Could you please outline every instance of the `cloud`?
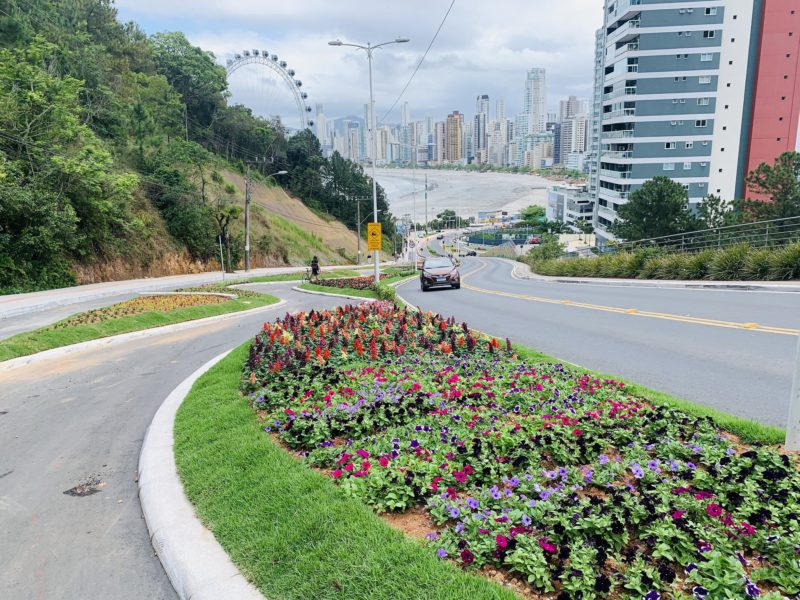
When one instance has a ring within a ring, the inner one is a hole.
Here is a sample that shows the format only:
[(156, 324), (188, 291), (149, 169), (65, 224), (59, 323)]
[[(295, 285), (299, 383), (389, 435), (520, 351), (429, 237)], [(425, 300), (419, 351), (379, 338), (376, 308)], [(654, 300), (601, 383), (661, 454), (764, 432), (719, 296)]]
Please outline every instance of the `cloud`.
[[(403, 3), (386, 0), (299, 0), (278, 3), (262, 2), (194, 0), (188, 13), (185, 2), (174, 0), (116, 0), (122, 18), (139, 21), (147, 31), (182, 30), (193, 43), (213, 52), (221, 61), (244, 48), (267, 49), (289, 63), (303, 82), (310, 104), (323, 103), (327, 117), (361, 113), (368, 98), (367, 62), (363, 53), (350, 48), (327, 46), (329, 40), (338, 38), (356, 43), (381, 42), (402, 35), (412, 38), (409, 44), (390, 46), (375, 53), (374, 74), (377, 115), (382, 116), (398, 96), (433, 35), (450, 3), (445, 0), (409, 0)], [(430, 115), (441, 121), (454, 109), (472, 115), (477, 94), (489, 93), (492, 105), (499, 96), (505, 99), (507, 117), (521, 110), (526, 70), (534, 66), (548, 69), (548, 106), (555, 109), (559, 99), (570, 95), (591, 96), (595, 29), (602, 23), (602, 1), (596, 0), (501, 0), (491, 3), (468, 0), (457, 0), (435, 44), (403, 100), (408, 101), (414, 119)], [(292, 103), (287, 89), (285, 99), (271, 86), (264, 86), (270, 93), (259, 93), (255, 74), (233, 87), (233, 101), (267, 102), (285, 112)], [(399, 121), (399, 104), (386, 121)]]

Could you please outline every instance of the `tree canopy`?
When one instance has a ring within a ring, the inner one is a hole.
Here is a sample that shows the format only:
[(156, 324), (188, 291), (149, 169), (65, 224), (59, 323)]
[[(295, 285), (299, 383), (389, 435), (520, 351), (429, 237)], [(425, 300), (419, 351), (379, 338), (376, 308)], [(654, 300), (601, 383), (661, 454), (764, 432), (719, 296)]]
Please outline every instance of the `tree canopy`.
[(626, 204), (621, 205), (617, 212), (620, 218), (612, 225), (612, 233), (625, 240), (638, 240), (674, 234), (701, 228), (701, 224), (689, 208), (687, 192), (682, 185), (666, 177), (658, 176), (644, 183), (642, 187), (631, 193)]

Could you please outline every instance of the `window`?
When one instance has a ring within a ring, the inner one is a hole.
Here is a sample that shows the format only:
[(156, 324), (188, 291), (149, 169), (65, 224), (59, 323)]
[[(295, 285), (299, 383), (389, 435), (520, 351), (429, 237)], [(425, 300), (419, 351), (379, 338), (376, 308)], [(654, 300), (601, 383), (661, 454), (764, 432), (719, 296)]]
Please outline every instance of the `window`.
[(698, 98), (697, 101), (697, 105), (704, 106), (708, 106), (710, 103), (710, 98), (706, 97), (702, 97), (704, 98)]
[(693, 147), (693, 142), (689, 141), (690, 142), (685, 142), (685, 148), (688, 149), (692, 149)]
[(684, 125), (684, 121), (683, 120), (679, 120), (677, 124), (680, 126)]
[(675, 150), (677, 146), (676, 142), (665, 142), (665, 149), (670, 150)]
[(701, 62), (708, 62), (713, 60), (713, 54), (711, 53), (701, 53), (700, 58)]
[(671, 127), (672, 126), (676, 126), (677, 125), (677, 121), (674, 121), (674, 120), (670, 122)]
[(663, 170), (668, 171), (676, 170), (675, 169), (675, 163), (671, 162), (667, 163), (663, 163)]
[(706, 167), (707, 165), (707, 163), (705, 162), (701, 162), (700, 165), (702, 167)]
[(716, 30), (705, 30), (707, 31), (703, 31), (703, 38), (706, 39), (710, 39), (715, 38), (716, 34)]
[(709, 7), (705, 8), (705, 15), (708, 16), (717, 15), (717, 7)]
[(707, 127), (707, 120), (703, 119), (701, 120), (696, 120), (695, 123), (695, 127)]
[(673, 104), (678, 104), (678, 100), (679, 99), (675, 98), (671, 100)]
[(684, 162), (683, 165), (683, 170), (691, 170), (692, 167), (692, 163), (690, 162)]
[(700, 76), (699, 79), (699, 84), (710, 84), (712, 79), (711, 76)]
[(708, 146), (709, 142), (706, 140), (707, 141), (702, 141), (702, 145), (704, 146)]
[(680, 99), (679, 102), (680, 104), (684, 104), (686, 103), (686, 99), (684, 98)]

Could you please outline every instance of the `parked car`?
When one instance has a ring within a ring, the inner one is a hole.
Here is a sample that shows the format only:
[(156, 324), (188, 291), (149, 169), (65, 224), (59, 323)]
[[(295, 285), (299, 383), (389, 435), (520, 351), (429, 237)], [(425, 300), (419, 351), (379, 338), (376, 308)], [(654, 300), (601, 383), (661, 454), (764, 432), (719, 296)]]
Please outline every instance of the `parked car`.
[(477, 252), (474, 250), (470, 250), (466, 252), (466, 256), (477, 256)]
[(443, 240), (445, 236), (442, 234), (440, 234), (436, 236), (437, 241), (438, 240)]
[(456, 262), (450, 258), (445, 258), (438, 257), (434, 258), (425, 258), (420, 276), (421, 290), (426, 292), (433, 287), (451, 287), (454, 289), (460, 289), (460, 274), (458, 270)]
[(529, 244), (533, 245), (537, 245), (541, 243), (541, 237), (539, 236), (533, 236), (529, 238), (528, 243)]

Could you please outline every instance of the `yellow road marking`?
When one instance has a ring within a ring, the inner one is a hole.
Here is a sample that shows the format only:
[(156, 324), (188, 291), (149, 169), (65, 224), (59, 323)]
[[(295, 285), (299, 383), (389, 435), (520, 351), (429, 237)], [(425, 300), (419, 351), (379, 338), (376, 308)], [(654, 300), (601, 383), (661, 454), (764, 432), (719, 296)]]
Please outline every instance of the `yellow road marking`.
[(692, 324), (751, 331), (784, 335), (796, 336), (800, 335), (800, 329), (780, 327), (764, 326), (751, 322), (743, 323), (705, 318), (688, 316), (629, 308), (624, 308), (572, 301), (568, 299), (556, 299), (489, 289), (464, 284), (464, 280), (487, 267), (488, 263), (480, 260), (481, 266), (465, 275), (462, 275), (462, 287), (477, 292), (493, 295), (547, 304), (552, 304), (627, 315), (667, 320)]

